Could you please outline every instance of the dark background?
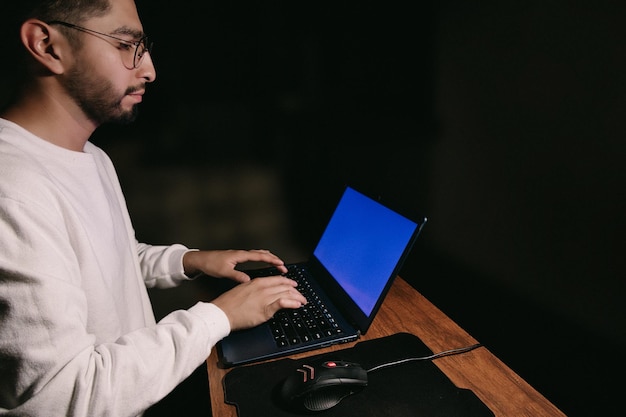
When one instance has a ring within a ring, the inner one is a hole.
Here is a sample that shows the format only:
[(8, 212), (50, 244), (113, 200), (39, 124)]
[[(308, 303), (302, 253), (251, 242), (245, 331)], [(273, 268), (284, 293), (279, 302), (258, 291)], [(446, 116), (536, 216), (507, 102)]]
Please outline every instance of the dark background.
[(309, 251), (346, 182), (393, 205), (410, 216), (428, 215), (430, 221), (401, 274), (568, 415), (597, 415), (616, 411), (621, 390), (610, 382), (624, 374), (622, 355), (626, 342), (624, 297), (624, 219), (626, 179), (624, 134), (626, 58), (625, 5), (618, 2), (554, 1), (487, 1), (475, 6), (462, 1), (412, 2), (200, 2), (172, 4), (164, 1), (139, 3), (146, 31), (155, 39), (154, 60), (159, 72), (157, 82), (148, 91), (139, 122), (129, 128), (102, 130), (103, 144), (118, 164), (140, 240), (159, 243), (178, 241), (202, 248), (269, 248), (291, 262)]
[[(626, 331), (624, 239), (626, 96), (626, 2), (575, 2), (563, 0), (483, 1), (478, 4), (452, 0), (428, 2), (175, 2), (138, 1), (145, 29), (155, 41), (153, 58), (158, 71), (157, 81), (148, 89), (138, 122), (128, 127), (105, 126), (92, 139), (110, 153), (117, 166), (139, 239), (151, 243), (181, 242), (200, 248), (267, 248), (293, 262), (308, 253), (346, 182), (384, 200), (411, 217), (428, 216), (429, 221), (401, 275), (569, 416), (617, 414), (623, 378)], [(205, 284), (195, 283), (167, 294), (153, 293), (157, 314), (191, 303)]]

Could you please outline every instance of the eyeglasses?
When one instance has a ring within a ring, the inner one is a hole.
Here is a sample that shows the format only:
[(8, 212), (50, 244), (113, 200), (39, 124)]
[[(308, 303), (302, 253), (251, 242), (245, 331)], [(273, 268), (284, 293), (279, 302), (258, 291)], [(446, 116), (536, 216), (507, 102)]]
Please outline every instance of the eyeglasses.
[(123, 51), (130, 51), (134, 48), (132, 67), (137, 68), (141, 65), (144, 56), (146, 52), (151, 53), (153, 45), (153, 43), (148, 41), (148, 37), (144, 35), (142, 38), (137, 41), (130, 41), (107, 34), (62, 21), (52, 21), (47, 24), (57, 24), (91, 34), (102, 36), (118, 41), (120, 44), (118, 48)]

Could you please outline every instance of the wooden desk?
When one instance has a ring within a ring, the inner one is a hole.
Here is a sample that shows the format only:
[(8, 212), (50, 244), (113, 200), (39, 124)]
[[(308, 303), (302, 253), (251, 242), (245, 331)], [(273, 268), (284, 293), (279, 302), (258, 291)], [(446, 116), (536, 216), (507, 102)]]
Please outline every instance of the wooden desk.
[[(522, 416), (566, 416), (562, 412), (496, 357), (484, 346), (467, 353), (435, 359), (434, 363), (444, 372), (457, 387), (470, 389), (492, 410), (497, 417)], [(395, 281), (375, 320), (365, 336), (361, 337), (360, 341), (387, 336), (401, 332), (409, 332), (419, 337), (434, 353), (477, 343), (475, 339), (466, 332), (402, 279), (398, 277)], [(214, 417), (237, 417), (236, 408), (225, 403), (222, 379), (229, 370), (218, 368), (216, 349), (213, 350), (207, 361), (212, 411)], [(299, 358), (354, 346), (355, 342), (290, 356), (294, 358)]]

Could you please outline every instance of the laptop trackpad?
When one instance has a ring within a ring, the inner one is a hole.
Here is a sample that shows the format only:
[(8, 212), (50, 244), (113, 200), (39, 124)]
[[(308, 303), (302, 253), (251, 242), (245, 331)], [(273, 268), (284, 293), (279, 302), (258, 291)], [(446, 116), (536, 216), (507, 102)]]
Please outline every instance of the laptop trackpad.
[(267, 326), (259, 326), (241, 331), (236, 331), (227, 336), (229, 343), (218, 343), (217, 347), (219, 351), (221, 360), (225, 364), (237, 363), (242, 360), (247, 360), (251, 358), (262, 358), (269, 353), (267, 347), (275, 344), (272, 334)]

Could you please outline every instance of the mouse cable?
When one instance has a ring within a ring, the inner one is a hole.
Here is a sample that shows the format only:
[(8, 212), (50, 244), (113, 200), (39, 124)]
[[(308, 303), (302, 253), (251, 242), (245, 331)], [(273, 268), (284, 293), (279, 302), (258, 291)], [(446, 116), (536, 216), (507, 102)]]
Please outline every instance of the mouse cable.
[(434, 354), (428, 356), (408, 358), (392, 362), (382, 364), (374, 367), (365, 371), (368, 373), (384, 368), (398, 365), (409, 362), (416, 361), (433, 360), (442, 357), (455, 355), (468, 352), (482, 346), (481, 342), (476, 344), (464, 347), (452, 349), (444, 351)]

